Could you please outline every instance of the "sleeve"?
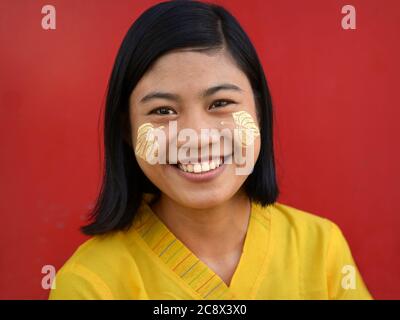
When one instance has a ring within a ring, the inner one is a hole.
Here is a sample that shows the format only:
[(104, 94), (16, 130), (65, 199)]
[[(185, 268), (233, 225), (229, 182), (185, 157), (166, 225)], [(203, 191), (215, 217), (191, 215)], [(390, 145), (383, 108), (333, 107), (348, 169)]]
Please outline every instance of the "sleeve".
[(364, 282), (354, 260), (348, 244), (344, 236), (339, 228), (335, 223), (331, 222), (331, 232), (327, 255), (327, 275), (328, 295), (329, 299), (367, 300), (373, 299)]
[(81, 265), (74, 265), (74, 267), (64, 268), (60, 269), (56, 274), (54, 288), (51, 289), (48, 299), (51, 300), (112, 300), (113, 296), (110, 290), (104, 282), (95, 274)]

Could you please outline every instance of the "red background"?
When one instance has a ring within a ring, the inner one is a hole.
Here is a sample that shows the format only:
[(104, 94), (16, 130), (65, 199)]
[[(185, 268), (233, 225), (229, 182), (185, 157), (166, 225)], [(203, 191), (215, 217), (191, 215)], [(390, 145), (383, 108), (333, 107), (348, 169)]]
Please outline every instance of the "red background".
[[(396, 0), (322, 1), (263, 0), (259, 1), (221, 1), (238, 19), (253, 41), (262, 60), (272, 93), (276, 118), (276, 151), (282, 193), (279, 201), (334, 220), (343, 230), (364, 279), (375, 298), (400, 298), (400, 212), (398, 180), (400, 176), (399, 128), (400, 2)], [(1, 0), (0, 5), (0, 203), (1, 223), (0, 298), (45, 299), (49, 292), (41, 288), (41, 266), (49, 264), (59, 268), (85, 238), (78, 231), (88, 210), (92, 207), (100, 181), (98, 122), (107, 82), (119, 44), (134, 19), (156, 1), (61, 1)], [(57, 30), (42, 30), (41, 25), (41, 7), (46, 4), (55, 5), (57, 12)], [(355, 5), (357, 30), (341, 29), (341, 7), (347, 4)]]

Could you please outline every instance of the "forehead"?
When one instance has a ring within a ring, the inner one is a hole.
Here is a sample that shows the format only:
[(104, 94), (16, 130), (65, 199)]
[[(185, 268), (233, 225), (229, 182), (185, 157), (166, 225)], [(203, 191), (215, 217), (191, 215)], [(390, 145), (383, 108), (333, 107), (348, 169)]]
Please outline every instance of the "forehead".
[(238, 68), (233, 59), (228, 52), (224, 50), (209, 52), (198, 52), (186, 50), (176, 50), (159, 57), (138, 83), (135, 88), (132, 94), (132, 98), (137, 98), (150, 90), (158, 89), (183, 93), (192, 93), (203, 90), (205, 87), (209, 87), (217, 83), (228, 82), (235, 84), (245, 91), (250, 90), (250, 84), (245, 74)]

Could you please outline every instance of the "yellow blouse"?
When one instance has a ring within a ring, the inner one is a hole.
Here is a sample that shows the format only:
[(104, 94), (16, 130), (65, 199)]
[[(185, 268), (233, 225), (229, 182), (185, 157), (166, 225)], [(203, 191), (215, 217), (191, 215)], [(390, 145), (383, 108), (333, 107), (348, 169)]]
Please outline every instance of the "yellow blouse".
[(151, 209), (149, 203), (150, 197), (146, 194), (130, 229), (100, 236), (94, 236), (81, 245), (57, 273), (56, 278), (56, 288), (51, 290), (49, 299), (372, 299), (358, 271), (345, 238), (336, 224), (326, 219), (279, 203), (263, 208), (259, 204), (253, 203), (242, 255), (233, 276), (229, 287), (204, 263), (195, 256), (166, 226)]

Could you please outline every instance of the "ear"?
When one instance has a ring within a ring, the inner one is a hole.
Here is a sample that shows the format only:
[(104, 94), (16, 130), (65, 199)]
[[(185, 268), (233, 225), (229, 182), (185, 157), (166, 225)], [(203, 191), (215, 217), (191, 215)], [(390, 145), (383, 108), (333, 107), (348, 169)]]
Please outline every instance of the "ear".
[(132, 147), (131, 127), (130, 123), (129, 112), (125, 111), (120, 114), (120, 121), (123, 139), (128, 145)]

